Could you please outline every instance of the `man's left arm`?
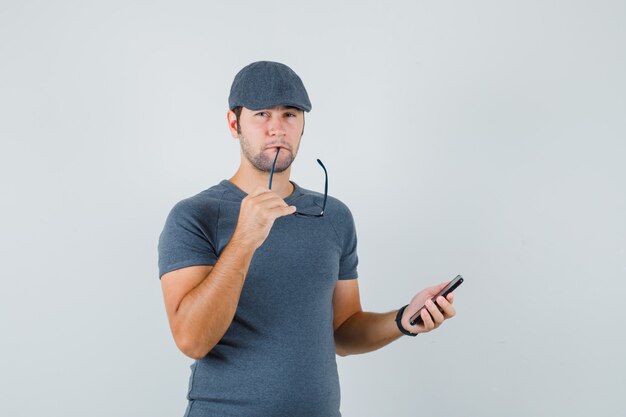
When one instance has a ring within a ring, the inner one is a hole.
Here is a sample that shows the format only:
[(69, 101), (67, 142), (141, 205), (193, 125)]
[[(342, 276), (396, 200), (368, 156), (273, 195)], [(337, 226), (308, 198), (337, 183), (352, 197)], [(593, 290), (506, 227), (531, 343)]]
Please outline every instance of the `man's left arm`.
[[(357, 278), (350, 280), (337, 280), (333, 296), (334, 325), (334, 334), (337, 354), (341, 356), (370, 352), (378, 349), (394, 341), (403, 335), (397, 326), (395, 320), (398, 310), (385, 313), (362, 312)], [(438, 327), (446, 320), (456, 315), (453, 305), (453, 293), (449, 294), (446, 298), (440, 297), (436, 300), (442, 311), (430, 300), (434, 296), (448, 283), (444, 283), (424, 289), (414, 296), (410, 303), (405, 309), (402, 319), (403, 328), (413, 333), (426, 333)], [(413, 326), (409, 325), (409, 319), (424, 303), (426, 307), (421, 313), (423, 324)]]

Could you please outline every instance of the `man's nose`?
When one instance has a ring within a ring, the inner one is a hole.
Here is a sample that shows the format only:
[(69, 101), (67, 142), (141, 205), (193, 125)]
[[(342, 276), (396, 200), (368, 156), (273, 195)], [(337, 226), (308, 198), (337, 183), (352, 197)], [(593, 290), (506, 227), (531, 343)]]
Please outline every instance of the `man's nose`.
[(281, 136), (285, 135), (286, 133), (283, 123), (283, 122), (280, 117), (272, 117), (269, 122), (269, 127), (268, 125), (270, 135)]

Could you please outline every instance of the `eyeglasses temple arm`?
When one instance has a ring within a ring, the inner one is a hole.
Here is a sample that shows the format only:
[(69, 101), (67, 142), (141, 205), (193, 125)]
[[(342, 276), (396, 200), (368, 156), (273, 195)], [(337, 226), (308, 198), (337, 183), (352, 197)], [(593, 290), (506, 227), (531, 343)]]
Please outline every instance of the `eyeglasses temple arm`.
[(327, 171), (324, 165), (319, 158), (317, 161), (322, 167), (324, 171), (325, 175), (325, 192), (324, 197), (322, 210), (321, 214), (325, 213), (324, 212), (327, 199), (328, 191), (328, 178)]
[(273, 162), (272, 168), (270, 174), (269, 181), (269, 185), (268, 187), (271, 191), (273, 176), (275, 167), (279, 152), (280, 152), (280, 147), (278, 147), (275, 158)]

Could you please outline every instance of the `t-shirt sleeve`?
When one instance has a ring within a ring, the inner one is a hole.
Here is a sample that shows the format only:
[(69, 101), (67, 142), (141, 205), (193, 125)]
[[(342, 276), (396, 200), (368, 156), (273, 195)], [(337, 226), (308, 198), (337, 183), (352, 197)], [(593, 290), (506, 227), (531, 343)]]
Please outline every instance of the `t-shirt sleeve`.
[(345, 213), (341, 222), (340, 222), (342, 242), (342, 255), (340, 261), (338, 280), (353, 279), (358, 278), (358, 273), (357, 268), (358, 264), (357, 243), (357, 237), (355, 224), (352, 214), (347, 206), (343, 205)]
[(215, 265), (218, 259), (213, 240), (213, 234), (211, 225), (217, 224), (217, 215), (212, 215), (210, 211), (201, 215), (188, 201), (184, 200), (174, 206), (167, 217), (164, 227), (159, 237), (158, 250), (159, 279), (168, 272), (190, 266), (203, 265)]

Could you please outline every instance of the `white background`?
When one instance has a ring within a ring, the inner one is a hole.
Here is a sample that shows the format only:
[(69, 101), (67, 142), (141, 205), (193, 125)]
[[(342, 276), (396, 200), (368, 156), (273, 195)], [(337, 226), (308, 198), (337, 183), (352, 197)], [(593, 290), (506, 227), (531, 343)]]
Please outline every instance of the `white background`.
[(362, 302), (367, 311), (389, 311), (405, 305), (419, 289), (463, 274), (467, 281), (457, 290), (457, 316), (433, 333), (400, 340), (372, 354), (339, 358), (343, 416), (611, 416), (623, 413), (626, 360), (624, 297), (626, 270), (626, 4), (622, 1), (530, 1), (262, 2), (0, 1), (0, 179), (1, 183), (0, 416), (183, 416), (191, 361), (176, 349), (168, 329), (157, 271), (157, 239), (173, 204), (233, 175), (239, 163), (239, 144), (229, 136), (225, 118), (229, 87), (237, 70), (256, 60), (276, 60), (291, 66), (303, 79), (313, 104), (291, 178), (306, 188), (323, 191), (323, 176), (314, 158), (322, 158), (329, 171), (329, 193), (349, 205), (357, 224)]

